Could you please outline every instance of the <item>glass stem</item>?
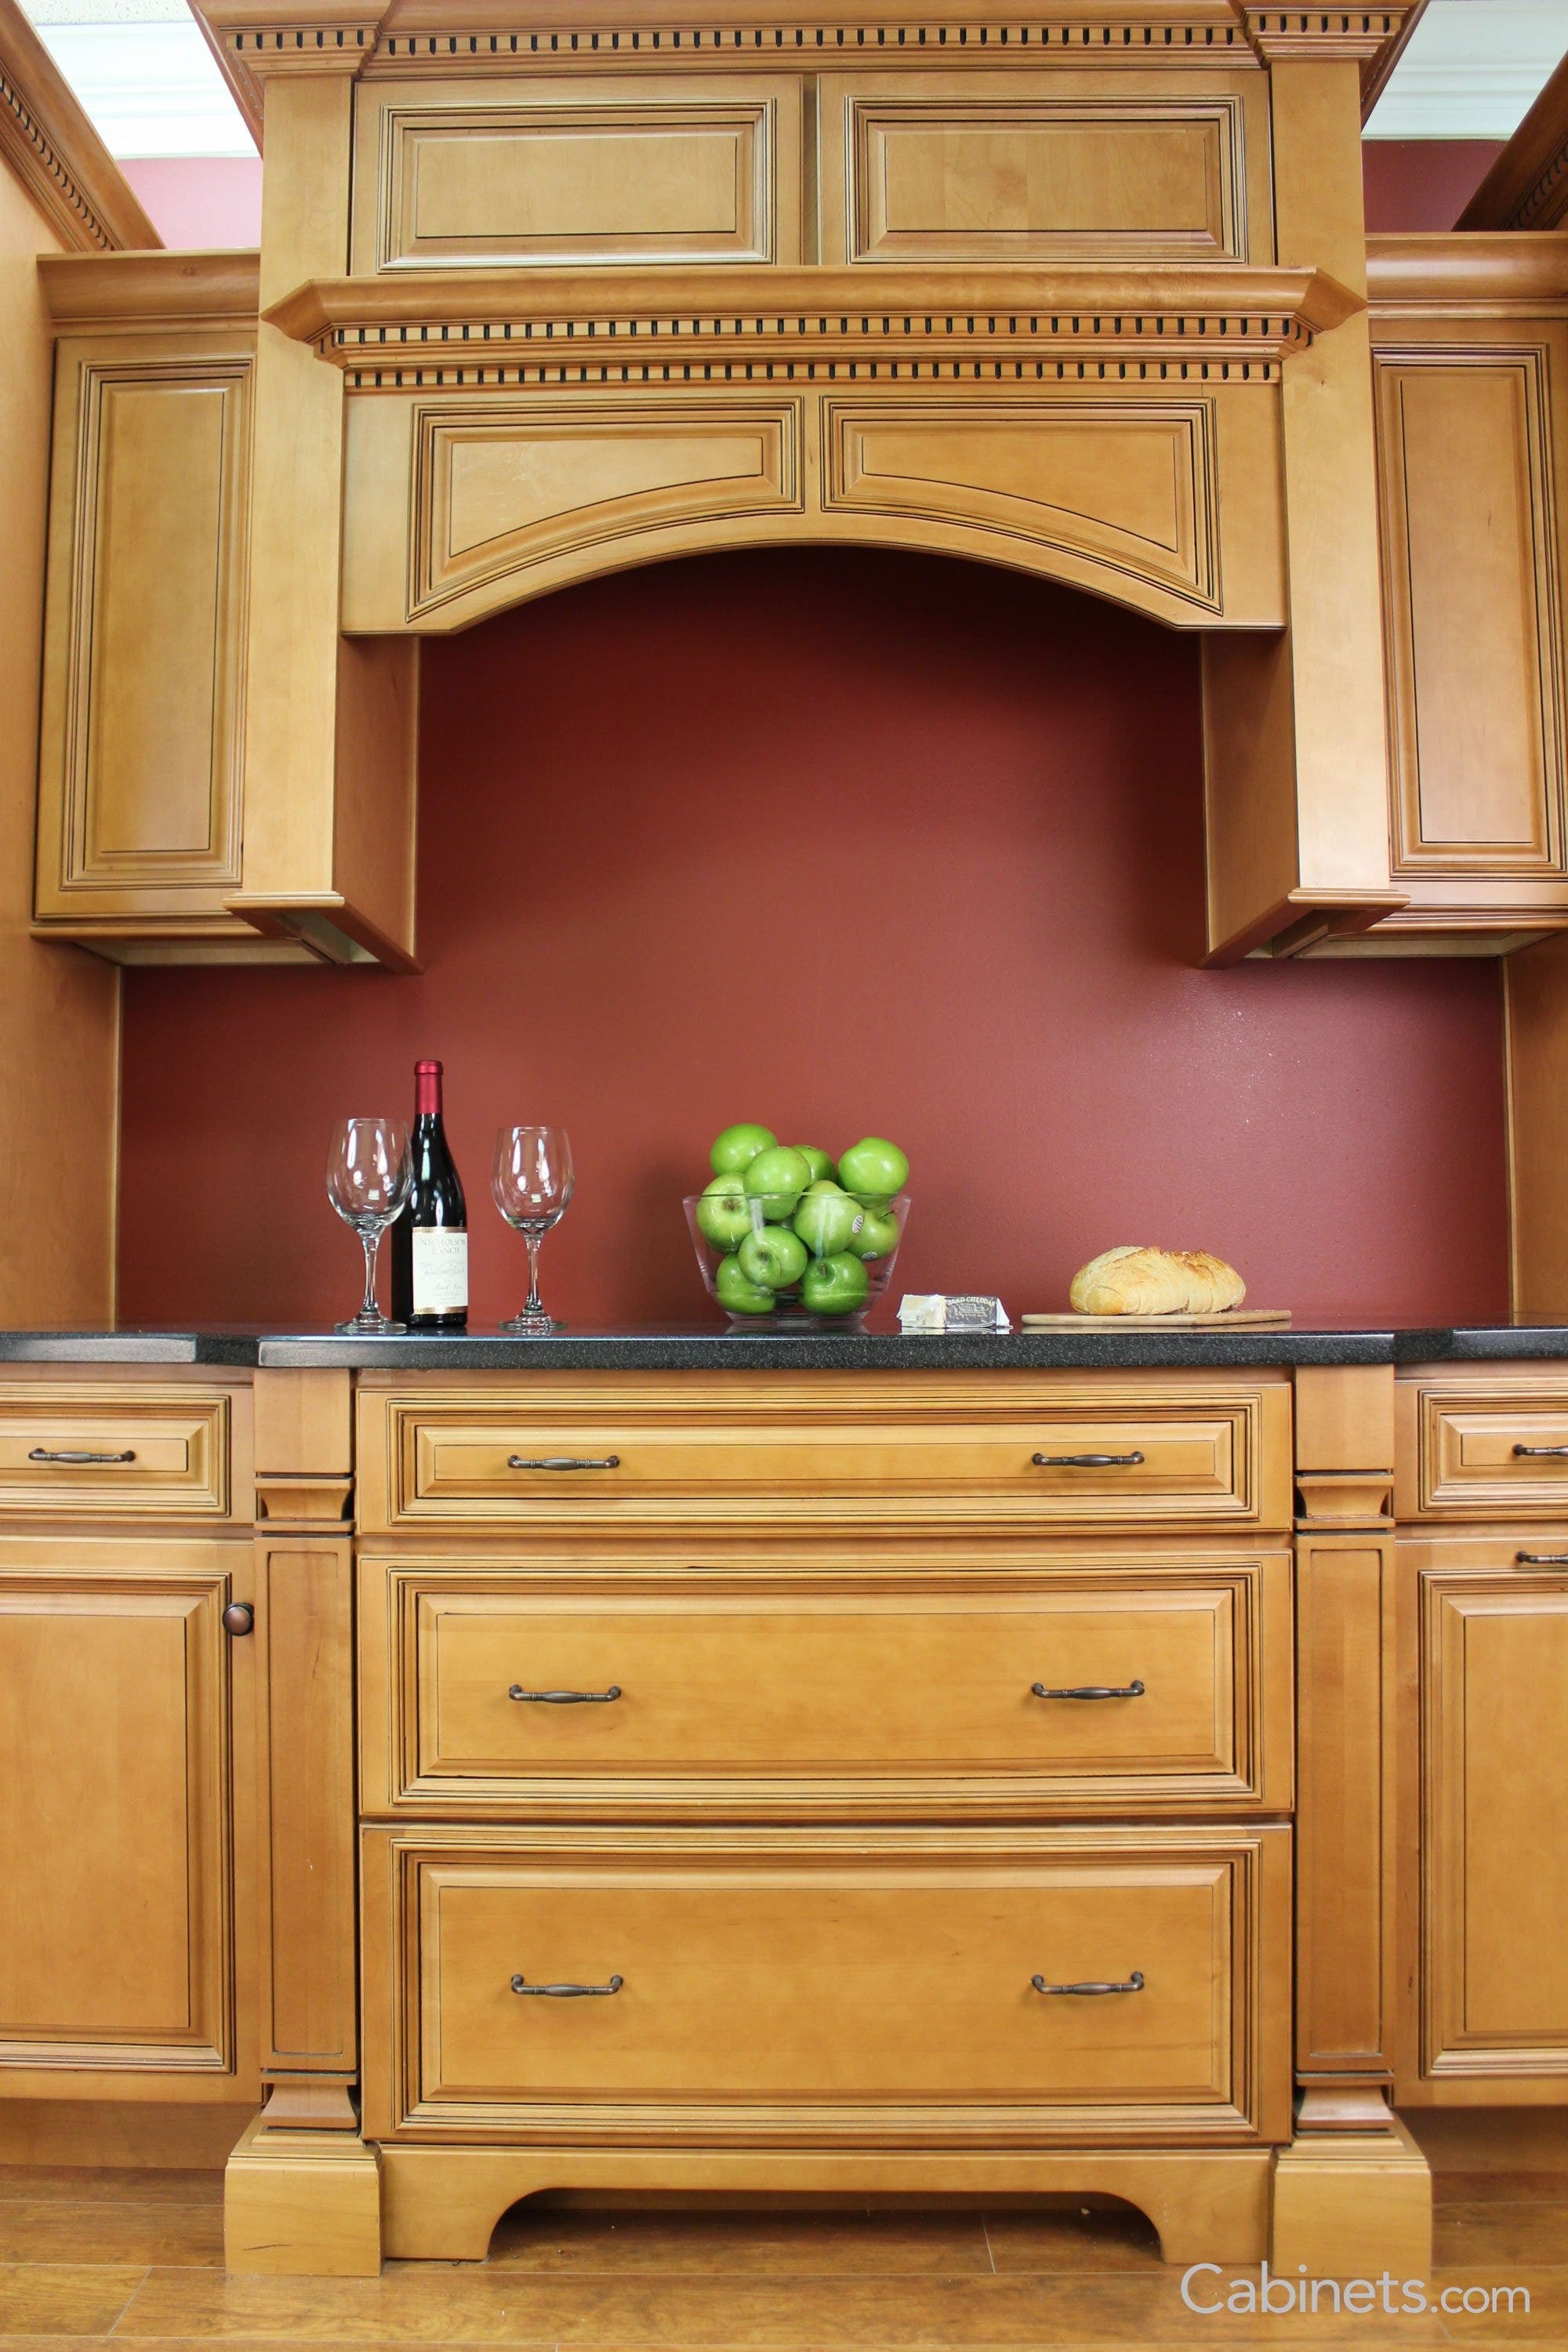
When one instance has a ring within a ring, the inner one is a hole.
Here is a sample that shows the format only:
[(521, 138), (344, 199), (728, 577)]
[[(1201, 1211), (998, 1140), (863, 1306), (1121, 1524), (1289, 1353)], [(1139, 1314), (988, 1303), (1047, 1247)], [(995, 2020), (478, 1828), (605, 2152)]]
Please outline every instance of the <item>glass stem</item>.
[(529, 1293), (523, 1309), (524, 1314), (536, 1315), (543, 1312), (539, 1288), (539, 1254), (542, 1237), (542, 1234), (525, 1231), (524, 1239), (529, 1256), (530, 1271)]
[(376, 1267), (382, 1230), (378, 1227), (373, 1231), (362, 1232), (361, 1238), (364, 1253), (365, 1267), (364, 1295), (361, 1311), (361, 1317), (374, 1319), (380, 1316), (375, 1288)]

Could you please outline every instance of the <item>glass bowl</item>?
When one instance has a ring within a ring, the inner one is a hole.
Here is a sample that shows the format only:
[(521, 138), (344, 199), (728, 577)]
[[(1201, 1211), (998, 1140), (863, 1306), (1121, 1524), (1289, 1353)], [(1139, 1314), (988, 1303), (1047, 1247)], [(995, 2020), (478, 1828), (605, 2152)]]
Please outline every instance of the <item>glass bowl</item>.
[(907, 1220), (910, 1198), (847, 1194), (753, 1197), (704, 1193), (684, 1198), (688, 1226), (707, 1291), (735, 1329), (857, 1328), (889, 1286)]

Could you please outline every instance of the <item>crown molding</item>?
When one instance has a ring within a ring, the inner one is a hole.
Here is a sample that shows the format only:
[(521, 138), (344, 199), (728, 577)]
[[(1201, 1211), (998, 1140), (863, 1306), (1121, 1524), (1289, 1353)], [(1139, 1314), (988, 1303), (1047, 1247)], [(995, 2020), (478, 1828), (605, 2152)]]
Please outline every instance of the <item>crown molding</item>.
[(1568, 233), (1520, 234), (1460, 230), (1443, 234), (1370, 236), (1367, 241), (1369, 306), (1375, 318), (1415, 310), (1426, 315), (1542, 315), (1568, 305)]
[(840, 380), (965, 381), (1273, 382), (1285, 357), (1362, 307), (1354, 296), (1321, 272), (1230, 266), (1135, 271), (1079, 265), (1047, 271), (877, 272), (874, 286), (857, 269), (550, 272), (548, 283), (513, 272), (469, 271), (307, 282), (263, 313), (269, 323), (314, 347), (361, 391), (404, 390), (426, 383), (476, 390), (508, 384), (836, 382)]
[(1566, 54), (1488, 173), (1462, 215), (1459, 225), (1464, 229), (1549, 230), (1568, 225), (1568, 58)]
[(39, 276), (46, 304), (58, 328), (77, 331), (92, 328), (121, 329), (237, 322), (254, 330), (258, 314), (259, 253), (248, 249), (51, 256), (40, 257)]
[(89, 253), (162, 247), (162, 239), (16, 1), (0, 0), (0, 152), (69, 250)]

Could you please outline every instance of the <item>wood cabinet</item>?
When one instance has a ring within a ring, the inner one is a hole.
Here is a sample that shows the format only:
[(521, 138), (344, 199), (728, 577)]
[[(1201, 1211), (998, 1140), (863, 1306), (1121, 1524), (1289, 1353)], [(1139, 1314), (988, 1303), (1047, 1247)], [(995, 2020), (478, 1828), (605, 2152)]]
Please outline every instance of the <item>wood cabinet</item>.
[(0, 1536), (0, 1883), (5, 1887), (5, 1933), (0, 1939), (0, 2087), (12, 2095), (244, 2098), (255, 2092), (251, 1864), (246, 1825), (249, 1661), (223, 1624), (225, 1608), (248, 1596), (250, 1545), (209, 1538)]
[(1568, 657), (1563, 584), (1568, 552), (1568, 238), (1513, 238), (1374, 239), (1372, 278), (1391, 775), (1391, 873), (1410, 904), (1379, 925), (1379, 938), (1447, 933), (1500, 948), (1568, 919)]
[(35, 914), (40, 928), (126, 954), (146, 940), (255, 940), (255, 932), (224, 905), (242, 881), (246, 585), (254, 319), (64, 335), (58, 343)]
[(1568, 1532), (1562, 1527), (1521, 1534), (1453, 1535), (1400, 1543), (1407, 1643), (1420, 1694), (1408, 1769), (1413, 1818), (1423, 1824), (1419, 1850), (1410, 1848), (1405, 1978), (1411, 1985), (1399, 2095), (1413, 2104), (1561, 2102), (1568, 2095), (1568, 1855), (1560, 1829), (1568, 1807), (1568, 1750), (1563, 1737), (1563, 1693), (1568, 1686)]
[[(258, 457), (258, 270), (255, 254), (55, 256), (39, 268), (58, 331), (33, 925), (41, 937), (71, 940), (118, 961), (413, 961), (413, 771), (418, 657), (412, 643), (385, 647), (338, 638), (336, 564), (314, 568), (299, 545), (288, 548), (282, 597), (296, 610), (308, 586), (326, 588), (327, 745), (321, 806), (288, 762), (258, 756), (249, 738), (257, 709), (303, 700), (296, 644), (276, 667), (255, 658), (254, 512), (268, 484)], [(291, 473), (303, 460), (298, 430), (287, 457)]]

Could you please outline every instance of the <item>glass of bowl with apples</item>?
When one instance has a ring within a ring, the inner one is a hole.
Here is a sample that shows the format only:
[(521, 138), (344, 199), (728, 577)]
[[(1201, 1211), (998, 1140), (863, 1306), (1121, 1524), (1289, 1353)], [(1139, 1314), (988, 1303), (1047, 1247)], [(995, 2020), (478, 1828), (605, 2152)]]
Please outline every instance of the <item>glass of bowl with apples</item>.
[(896, 1145), (876, 1136), (864, 1139), (834, 1160), (819, 1147), (782, 1145), (767, 1127), (747, 1121), (727, 1128), (715, 1140), (710, 1155), (713, 1176), (701, 1192), (685, 1197), (685, 1213), (705, 1286), (733, 1328), (818, 1328), (858, 1325), (889, 1286), (910, 1208), (908, 1159)]

